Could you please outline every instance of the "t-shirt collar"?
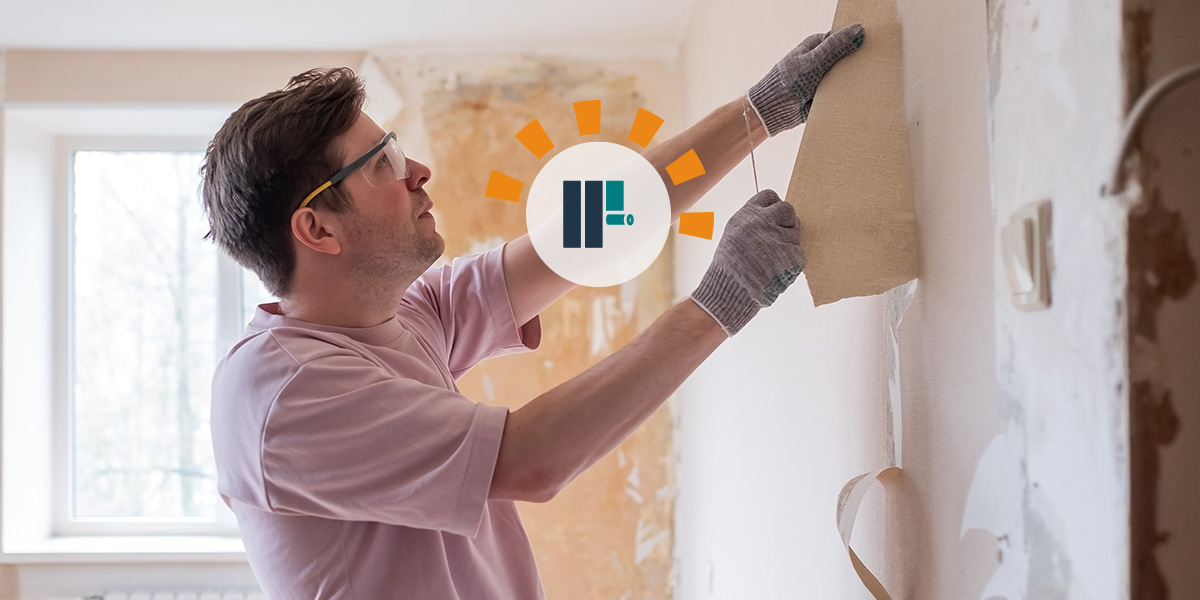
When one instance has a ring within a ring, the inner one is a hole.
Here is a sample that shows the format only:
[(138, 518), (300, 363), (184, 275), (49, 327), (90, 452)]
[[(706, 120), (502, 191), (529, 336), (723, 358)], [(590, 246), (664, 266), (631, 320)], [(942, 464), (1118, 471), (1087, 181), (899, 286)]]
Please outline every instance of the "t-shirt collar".
[(343, 335), (359, 342), (372, 345), (383, 345), (398, 338), (404, 331), (396, 315), (381, 324), (369, 327), (342, 327), (309, 322), (284, 316), (279, 313), (279, 304), (277, 302), (258, 305), (248, 328), (248, 332), (268, 330), (281, 327), (297, 328)]

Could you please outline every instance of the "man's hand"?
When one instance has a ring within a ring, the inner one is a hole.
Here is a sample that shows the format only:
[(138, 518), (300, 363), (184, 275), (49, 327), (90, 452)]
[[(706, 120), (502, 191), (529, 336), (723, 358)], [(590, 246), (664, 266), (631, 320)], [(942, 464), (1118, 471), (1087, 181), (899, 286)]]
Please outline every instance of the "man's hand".
[(833, 33), (815, 34), (807, 38), (785, 56), (754, 86), (747, 93), (748, 99), (763, 123), (770, 137), (806, 122), (817, 86), (823, 77), (838, 60), (856, 51), (863, 43), (864, 31), (861, 25), (855, 24)]
[(794, 209), (772, 190), (767, 189), (755, 195), (730, 218), (709, 268), (690, 298), (717, 321), (729, 336), (736, 334), (762, 307), (769, 306), (798, 277), (806, 262), (800, 243), (799, 225)]

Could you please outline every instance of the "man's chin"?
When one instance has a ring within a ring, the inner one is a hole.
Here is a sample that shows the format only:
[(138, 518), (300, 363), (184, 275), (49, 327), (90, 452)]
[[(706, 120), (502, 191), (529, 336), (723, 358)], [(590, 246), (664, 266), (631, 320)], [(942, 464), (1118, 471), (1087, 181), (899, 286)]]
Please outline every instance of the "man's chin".
[(429, 251), (426, 255), (429, 265), (431, 265), (441, 257), (445, 251), (445, 241), (441, 235), (435, 231), (429, 245)]

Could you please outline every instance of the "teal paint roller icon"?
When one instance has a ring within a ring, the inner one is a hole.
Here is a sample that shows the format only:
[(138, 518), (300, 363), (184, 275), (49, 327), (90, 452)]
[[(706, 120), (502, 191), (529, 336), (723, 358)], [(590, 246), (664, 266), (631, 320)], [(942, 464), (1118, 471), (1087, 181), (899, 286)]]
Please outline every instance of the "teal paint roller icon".
[(632, 225), (634, 221), (633, 214), (622, 214), (624, 210), (624, 181), (616, 180), (606, 181), (605, 211), (610, 214), (606, 214), (605, 222), (609, 225)]

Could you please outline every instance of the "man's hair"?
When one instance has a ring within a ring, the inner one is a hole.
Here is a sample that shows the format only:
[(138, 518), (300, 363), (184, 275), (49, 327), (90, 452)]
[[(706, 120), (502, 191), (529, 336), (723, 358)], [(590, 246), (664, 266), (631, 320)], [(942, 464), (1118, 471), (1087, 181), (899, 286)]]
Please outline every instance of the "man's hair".
[[(293, 77), (285, 88), (245, 103), (229, 117), (208, 146), (201, 172), (201, 200), (211, 228), (206, 238), (212, 238), (221, 249), (246, 268), (256, 273), (270, 293), (282, 298), (290, 292), (295, 262), (290, 220), (303, 198), (341, 169), (345, 160), (332, 141), (349, 130), (359, 116), (366, 96), (363, 83), (349, 67), (312, 69)], [(334, 186), (324, 190), (314, 202), (321, 208), (338, 214), (350, 209), (349, 199)]]

